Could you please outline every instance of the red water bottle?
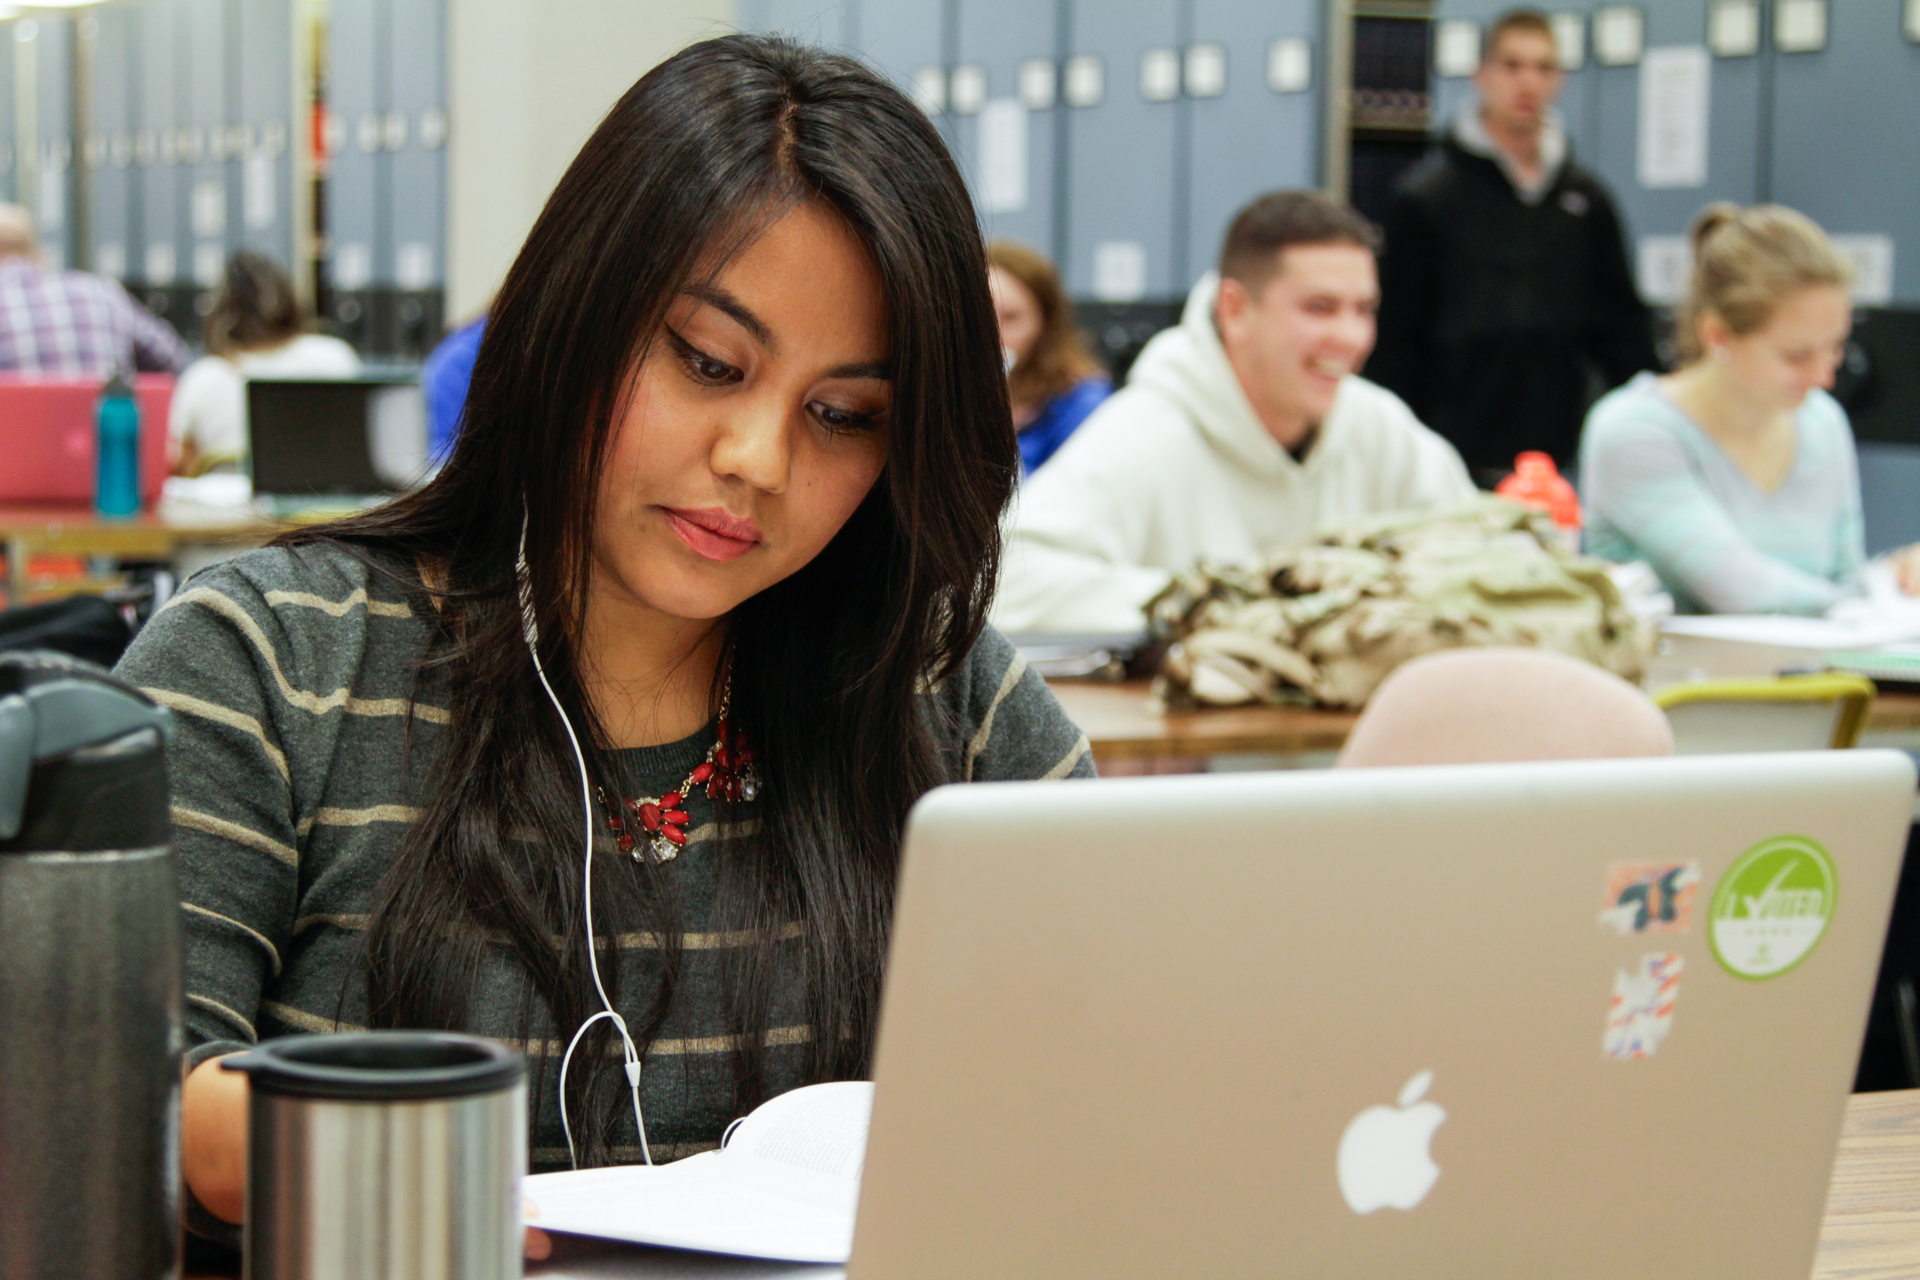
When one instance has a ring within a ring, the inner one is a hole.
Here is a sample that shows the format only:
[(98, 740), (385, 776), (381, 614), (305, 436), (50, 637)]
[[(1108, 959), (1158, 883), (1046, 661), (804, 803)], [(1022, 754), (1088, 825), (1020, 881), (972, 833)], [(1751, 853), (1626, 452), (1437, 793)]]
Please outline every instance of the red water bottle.
[(1497, 496), (1546, 511), (1572, 550), (1578, 551), (1581, 520), (1579, 501), (1573, 486), (1559, 473), (1551, 456), (1543, 452), (1529, 451), (1517, 455), (1514, 472), (1499, 482), (1495, 490)]

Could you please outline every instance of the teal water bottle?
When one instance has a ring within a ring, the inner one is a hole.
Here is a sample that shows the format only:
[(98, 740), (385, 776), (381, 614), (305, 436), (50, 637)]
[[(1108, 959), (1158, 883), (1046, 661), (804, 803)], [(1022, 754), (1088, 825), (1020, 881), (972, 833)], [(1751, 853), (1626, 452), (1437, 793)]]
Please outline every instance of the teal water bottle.
[(97, 459), (96, 510), (101, 516), (122, 517), (136, 515), (140, 508), (139, 442), (139, 410), (131, 382), (124, 370), (117, 369), (102, 390), (97, 409)]

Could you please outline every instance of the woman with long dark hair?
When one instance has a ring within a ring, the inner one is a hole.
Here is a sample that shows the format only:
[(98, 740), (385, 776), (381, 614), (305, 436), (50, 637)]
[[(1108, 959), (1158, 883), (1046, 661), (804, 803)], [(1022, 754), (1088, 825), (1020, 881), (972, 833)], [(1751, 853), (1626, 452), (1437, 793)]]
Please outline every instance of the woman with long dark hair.
[[(1017, 459), (979, 235), (961, 178), (929, 123), (902, 95), (854, 61), (764, 38), (733, 36), (693, 46), (649, 73), (612, 109), (558, 184), (492, 306), (461, 436), (445, 467), (426, 488), (356, 520), (295, 534), (203, 573), (147, 626), (120, 669), (178, 714), (171, 763), (186, 915), (190, 1066), (182, 1123), (187, 1182), (202, 1209), (237, 1220), (244, 1165), (244, 1086), (210, 1060), (270, 1035), (358, 1026), (463, 1029), (524, 1043), (533, 1061), (534, 1167), (672, 1158), (715, 1145), (727, 1122), (773, 1092), (868, 1071), (903, 818), (917, 796), (942, 781), (1089, 774), (1086, 741), (985, 619)], [(583, 899), (583, 798), (593, 839), (590, 907)], [(644, 1065), (631, 1095), (623, 1058)]]

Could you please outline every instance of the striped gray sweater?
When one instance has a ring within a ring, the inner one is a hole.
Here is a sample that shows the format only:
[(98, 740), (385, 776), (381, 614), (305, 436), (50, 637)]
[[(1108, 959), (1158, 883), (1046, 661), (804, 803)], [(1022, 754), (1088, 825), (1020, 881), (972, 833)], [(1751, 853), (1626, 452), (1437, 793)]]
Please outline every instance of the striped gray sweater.
[[(143, 629), (117, 670), (176, 713), (177, 734), (168, 754), (184, 910), (189, 1057), (194, 1062), (280, 1034), (353, 1029), (365, 1020), (359, 950), (380, 882), (419, 803), (417, 785), (453, 727), (428, 683), (412, 698), (433, 606), (412, 574), (404, 591), (337, 548), (267, 549), (241, 555), (199, 574)], [(752, 839), (751, 826), (722, 830), (703, 795), (691, 800), (688, 846), (663, 869), (680, 904), (682, 969), (674, 1005), (647, 1055), (641, 1093), (655, 1158), (673, 1158), (714, 1147), (730, 1118), (733, 1078), (717, 983), (722, 953), (750, 940), (708, 928), (717, 863), (730, 839)], [(962, 729), (960, 769), (969, 780), (1060, 778), (1093, 773), (1087, 741), (1003, 637), (989, 631), (953, 678), (928, 693)], [(556, 1029), (538, 1006), (527, 1031), (528, 983), (503, 943), (475, 978), (468, 1030), (521, 1043), (534, 1060), (532, 1163), (536, 1169), (565, 1167), (566, 1155), (552, 1082), (571, 1027)], [(711, 743), (710, 728), (680, 742), (616, 753), (638, 796), (675, 790)], [(776, 997), (769, 1033), (768, 1088), (775, 1093), (800, 1083), (802, 1048), (811, 1034), (790, 991)], [(622, 933), (611, 939), (622, 993), (648, 992), (661, 941), (650, 933)], [(616, 1160), (639, 1159), (630, 1115), (614, 1134)]]

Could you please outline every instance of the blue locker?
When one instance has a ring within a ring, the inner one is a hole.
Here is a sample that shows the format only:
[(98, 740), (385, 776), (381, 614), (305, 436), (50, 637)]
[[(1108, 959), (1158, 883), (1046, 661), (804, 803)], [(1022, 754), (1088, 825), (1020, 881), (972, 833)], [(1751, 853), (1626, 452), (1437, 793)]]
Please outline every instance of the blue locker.
[(35, 56), (37, 129), (39, 140), (39, 181), (35, 214), (42, 249), (50, 263), (64, 266), (74, 259), (69, 242), (72, 166), (76, 158), (72, 153), (71, 69), (73, 21), (65, 16), (45, 15), (36, 20)]
[(136, 238), (132, 221), (136, 215), (136, 171), (132, 165), (132, 136), (136, 115), (138, 62), (134, 13), (126, 9), (108, 8), (98, 11), (91, 45), (92, 131), (86, 155), (90, 192), (93, 241), (90, 260), (94, 270), (123, 279), (137, 272), (129, 251)]
[[(386, 241), (387, 169), (382, 148), (384, 102), (375, 78), (385, 75), (378, 29), (384, 14), (384, 0), (338, 0), (332, 7), (327, 93), (328, 108), (338, 121), (338, 149), (331, 157), (326, 186), (327, 274), (333, 289), (354, 292), (391, 278), (393, 251)], [(349, 298), (336, 304), (336, 317), (350, 326), (362, 319), (363, 305)]]
[(859, 44), (858, 27), (860, 0), (743, 0), (738, 17), (743, 30), (784, 35), (805, 43), (844, 49), (857, 49)]
[[(1321, 96), (1322, 6), (1311, 0), (1193, 0), (1192, 44), (1219, 45), (1226, 55), (1224, 93), (1190, 99), (1190, 141), (1186, 157), (1190, 203), (1186, 218), (1186, 275), (1189, 281), (1214, 265), (1231, 216), (1254, 197), (1270, 190), (1317, 187)], [(1283, 37), (1307, 38), (1314, 55), (1314, 85), (1306, 92), (1277, 93), (1267, 84), (1266, 63), (1270, 42)]]
[[(0, 56), (0, 198), (10, 202), (18, 201), (16, 144), (17, 130), (15, 92), (15, 65), (11, 48), (0, 46), (7, 56)], [(11, 29), (0, 30), (0, 39), (12, 35)]]
[(301, 125), (294, 103), (293, 72), (294, 16), (289, 0), (236, 0), (237, 34), (237, 87), (231, 124), (239, 125), (239, 153), (230, 165), (237, 175), (229, 207), (235, 232), (229, 243), (262, 252), (292, 271), (294, 184), (292, 148), (293, 130)]
[[(1056, 227), (1056, 186), (1061, 152), (1057, 144), (1059, 37), (1057, 7), (1024, 0), (967, 0), (959, 6), (953, 66), (976, 68), (985, 75), (987, 112), (953, 115), (955, 153), (971, 188), (983, 231), (988, 238), (1017, 240), (1050, 255), (1059, 252)], [(1046, 64), (1053, 76), (1052, 104), (1041, 108), (1039, 95), (1024, 99), (1020, 79), (1024, 63)], [(982, 150), (983, 128), (992, 130), (991, 156)], [(988, 160), (995, 166), (992, 175), (982, 165)]]
[[(860, 0), (854, 14), (854, 50), (911, 96), (915, 76), (929, 69), (947, 71), (953, 64), (953, 27), (957, 20), (959, 0)], [(934, 121), (951, 147), (954, 138), (953, 117), (946, 111), (934, 112)]]
[(177, 0), (151, 0), (150, 4), (126, 10), (135, 25), (136, 47), (140, 61), (139, 114), (135, 129), (133, 164), (137, 169), (141, 197), (140, 242), (129, 246), (129, 272), (150, 288), (167, 288), (190, 275), (191, 251), (182, 214), (186, 185), (179, 164), (177, 136), (182, 119), (178, 54), (184, 5)]
[[(382, 277), (408, 293), (441, 289), (444, 281), (445, 153), (420, 126), (433, 113), (445, 110), (445, 0), (389, 0), (389, 96), (384, 104), (383, 144), (391, 180), (391, 222), (387, 237), (392, 257)], [(414, 345), (430, 338), (425, 333), (425, 315), (402, 314), (403, 328), (415, 329)]]
[[(1139, 273), (1139, 298), (1162, 299), (1182, 297), (1192, 281), (1182, 262), (1176, 270), (1174, 236), (1177, 206), (1184, 222), (1187, 194), (1180, 179), (1176, 140), (1178, 115), (1184, 105), (1178, 100), (1148, 101), (1142, 92), (1142, 56), (1152, 49), (1177, 50), (1184, 45), (1180, 9), (1172, 0), (1118, 6), (1098, 0), (1062, 0), (1070, 9), (1071, 56), (1093, 56), (1103, 65), (1104, 92), (1097, 106), (1067, 106), (1068, 169), (1066, 259), (1063, 266), (1069, 292), (1076, 297), (1112, 296), (1114, 283), (1128, 284), (1137, 255), (1145, 255)], [(1105, 290), (1096, 290), (1096, 258), (1106, 261)]]
[(230, 229), (235, 220), (229, 216), (230, 194), (233, 184), (228, 160), (227, 133), (231, 61), (224, 0), (186, 0), (187, 38), (179, 64), (187, 103), (187, 134), (182, 158), (185, 193), (184, 221), (192, 240), (192, 259), (184, 272), (200, 290), (212, 289), (220, 283), (228, 250)]
[[(1757, 198), (1759, 121), (1761, 114), (1762, 57), (1711, 59), (1707, 181), (1703, 187), (1647, 190), (1638, 183), (1639, 67), (1598, 67), (1597, 156), (1590, 153), (1586, 162), (1598, 170), (1614, 194), (1627, 229), (1630, 250), (1639, 236), (1682, 235), (1701, 206), (1719, 199), (1752, 204)], [(1706, 44), (1707, 0), (1668, 0), (1645, 8), (1645, 47)]]
[(1893, 302), (1899, 306), (1920, 305), (1920, 168), (1913, 163), (1912, 125), (1920, 116), (1920, 46), (1901, 37), (1901, 0), (1849, 0), (1829, 6), (1829, 42), (1821, 52), (1776, 54), (1772, 151), (1773, 199), (1804, 211), (1833, 234), (1886, 234), (1894, 240)]

